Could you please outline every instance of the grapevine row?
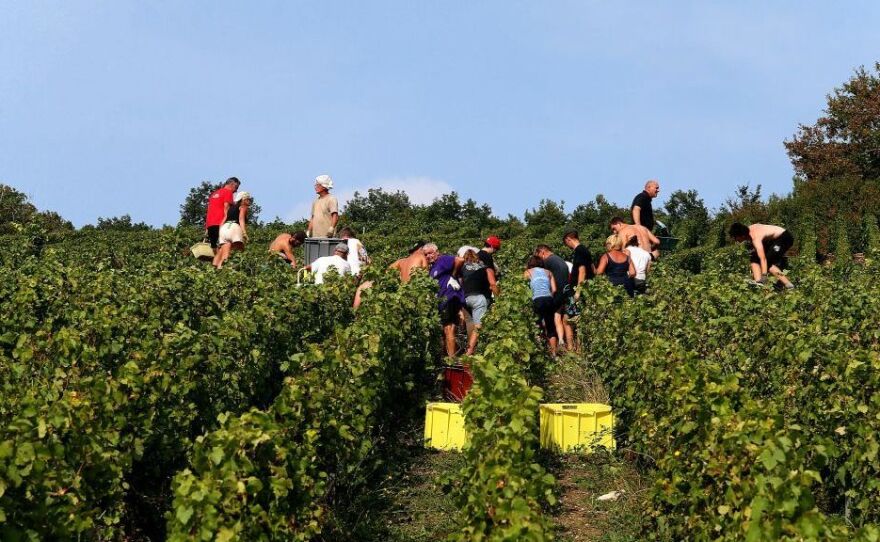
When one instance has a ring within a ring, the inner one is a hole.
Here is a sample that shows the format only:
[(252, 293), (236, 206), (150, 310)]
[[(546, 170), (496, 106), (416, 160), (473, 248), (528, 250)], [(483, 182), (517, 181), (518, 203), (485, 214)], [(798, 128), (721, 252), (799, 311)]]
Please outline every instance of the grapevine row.
[(539, 445), (537, 412), (542, 393), (541, 389), (528, 383), (526, 377), (530, 369), (539, 370), (544, 358), (535, 336), (536, 329), (527, 285), (520, 280), (504, 284), (503, 293), (487, 316), (481, 337), (486, 346), (484, 354), (472, 360), (474, 383), (462, 406), (469, 440), (464, 449), (466, 464), (454, 481), (460, 516), (457, 532), (451, 538), (462, 542), (472, 540), (503, 541), (543, 541), (551, 538), (551, 522), (542, 512), (543, 506), (556, 503), (553, 493), (554, 479), (537, 461)]
[(243, 415), (222, 417), (220, 427), (197, 439), (189, 465), (174, 478), (174, 511), (168, 515), (169, 540), (311, 540), (323, 532), (333, 513), (332, 498), (343, 488), (352, 491), (365, 484), (376, 461), (375, 440), (380, 427), (407, 398), (416, 373), (433, 357), (439, 337), (432, 281), (423, 275), (404, 285), (385, 279), (366, 292), (364, 301), (352, 326), (338, 329), (323, 343), (314, 345), (291, 361), (297, 376), (286, 379), (282, 393), (266, 410), (253, 409)]
[[(164, 513), (168, 480), (185, 456), (195, 436), (216, 425), (218, 414), (268, 404), (280, 389), (281, 365), (309, 339), (327, 335), (336, 323), (350, 318), (351, 287), (291, 290), (286, 270), (264, 270), (255, 277), (231, 271), (221, 276), (198, 266), (166, 269), (161, 258), (142, 268), (91, 270), (44, 254), (42, 258), (22, 261), (16, 268), (0, 267), (0, 473), (0, 538), (51, 539), (86, 538), (105, 539), (119, 538), (127, 525), (142, 524)], [(336, 319), (323, 318), (324, 311), (334, 312)]]
[(603, 375), (626, 428), (624, 439), (654, 469), (656, 480), (652, 493), (651, 528), (644, 536), (659, 540), (878, 540), (878, 480), (880, 473), (877, 445), (880, 368), (876, 289), (870, 270), (850, 275), (847, 283), (833, 278), (827, 271), (799, 269), (799, 291), (781, 295), (755, 290), (721, 271), (705, 271), (697, 277), (667, 270), (655, 276), (654, 295), (627, 304), (606, 284), (590, 284), (590, 312), (603, 317), (583, 319), (580, 330), (593, 363)]

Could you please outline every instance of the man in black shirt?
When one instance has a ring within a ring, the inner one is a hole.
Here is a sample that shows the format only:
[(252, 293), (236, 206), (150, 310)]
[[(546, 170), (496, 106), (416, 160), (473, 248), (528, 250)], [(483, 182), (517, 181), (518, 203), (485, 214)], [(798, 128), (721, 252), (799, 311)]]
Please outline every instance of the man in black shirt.
[(643, 226), (652, 232), (655, 224), (651, 200), (657, 197), (660, 189), (658, 180), (651, 179), (646, 182), (644, 190), (635, 197), (632, 203), (631, 210), (634, 224)]
[[(563, 243), (569, 248), (573, 250), (572, 261), (572, 267), (569, 280), (569, 285), (573, 293), (573, 298), (568, 304), (566, 311), (566, 319), (573, 319), (579, 315), (579, 309), (576, 302), (578, 301), (580, 296), (576, 288), (587, 280), (592, 279), (595, 275), (595, 266), (592, 260), (592, 257), (587, 247), (580, 243), (579, 238), (579, 234), (577, 230), (570, 230), (563, 235)], [(572, 350), (578, 352), (578, 342), (574, 338), (574, 327), (567, 323), (566, 333), (570, 329), (572, 334), (571, 339), (566, 339)]]
[(548, 245), (543, 244), (537, 246), (534, 254), (543, 260), (545, 268), (551, 272), (556, 283), (556, 293), (553, 298), (556, 309), (554, 320), (561, 347), (564, 339), (566, 345), (573, 349), (571, 342), (573, 338), (573, 331), (567, 320), (566, 307), (573, 292), (569, 284), (569, 270), (565, 260), (553, 253)]
[(573, 250), (572, 263), (572, 268), (569, 283), (573, 291), (578, 286), (587, 280), (592, 279), (595, 275), (595, 266), (592, 260), (592, 256), (586, 246), (581, 244), (579, 240), (579, 234), (577, 230), (570, 230), (564, 234), (563, 243), (569, 248)]

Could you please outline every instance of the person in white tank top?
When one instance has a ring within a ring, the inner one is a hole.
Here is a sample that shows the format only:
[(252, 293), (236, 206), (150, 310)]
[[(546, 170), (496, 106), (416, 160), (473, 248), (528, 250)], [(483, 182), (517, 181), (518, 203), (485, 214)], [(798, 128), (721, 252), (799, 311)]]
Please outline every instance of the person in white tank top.
[(348, 252), (347, 261), (351, 270), (351, 274), (359, 276), (362, 266), (369, 264), (370, 259), (364, 246), (360, 241), (354, 237), (354, 232), (351, 228), (345, 227), (340, 232), (340, 238), (344, 240), (348, 247)]
[(650, 268), (653, 258), (651, 253), (638, 246), (638, 240), (633, 236), (626, 246), (625, 251), (630, 257), (633, 263), (636, 273), (633, 279), (635, 292), (643, 294), (646, 293), (646, 286), (647, 274)]
[(638, 242), (636, 238), (631, 238), (625, 250), (630, 256), (633, 262), (636, 272), (635, 279), (644, 281), (647, 277), (647, 273), (650, 267), (652, 260), (652, 254), (638, 246)]

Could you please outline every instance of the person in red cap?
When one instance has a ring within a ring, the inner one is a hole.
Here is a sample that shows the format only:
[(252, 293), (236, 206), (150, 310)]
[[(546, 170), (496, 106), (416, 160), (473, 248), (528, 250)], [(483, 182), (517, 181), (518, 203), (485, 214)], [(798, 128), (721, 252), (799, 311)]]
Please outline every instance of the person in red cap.
[(489, 236), (484, 243), (484, 248), (478, 252), (477, 256), (487, 269), (487, 284), (483, 294), (491, 304), (492, 295), (498, 295), (497, 277), (498, 269), (494, 261), (493, 254), (501, 249), (501, 242), (499, 238), (495, 236)]

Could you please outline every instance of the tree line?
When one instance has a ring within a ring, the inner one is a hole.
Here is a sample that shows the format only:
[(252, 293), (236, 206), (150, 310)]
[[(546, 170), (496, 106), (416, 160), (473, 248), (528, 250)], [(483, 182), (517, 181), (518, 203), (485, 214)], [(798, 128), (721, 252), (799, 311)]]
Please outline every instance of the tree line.
[[(734, 221), (747, 223), (762, 222), (783, 224), (799, 238), (809, 238), (818, 253), (843, 252), (840, 248), (862, 252), (867, 244), (865, 224), (876, 220), (876, 209), (880, 208), (880, 61), (871, 69), (857, 68), (850, 79), (827, 95), (825, 111), (812, 125), (800, 125), (794, 135), (783, 143), (795, 170), (791, 194), (764, 196), (761, 185), (740, 185), (718, 210), (710, 210), (696, 189), (672, 192), (656, 215), (680, 241), (679, 248), (723, 246), (729, 242), (724, 231)], [(414, 204), (405, 192), (374, 189), (355, 194), (344, 209), (341, 221), (357, 230), (379, 233), (406, 225), (426, 235), (448, 231), (471, 232), (476, 238), (489, 231), (504, 238), (527, 233), (534, 238), (557, 237), (566, 229), (576, 228), (588, 237), (602, 237), (612, 216), (628, 216), (628, 210), (601, 194), (567, 212), (564, 201), (542, 200), (521, 218), (512, 214), (498, 218), (488, 204), (462, 198), (455, 192), (444, 195), (425, 205)], [(24, 193), (0, 183), (0, 210), (7, 219), (0, 227), (0, 235), (32, 230), (53, 233), (73, 231), (73, 225), (55, 212), (37, 210)], [(217, 185), (205, 180), (191, 189), (181, 206), (178, 227), (202, 227), (208, 195)], [(129, 215), (97, 219), (97, 223), (81, 229), (132, 231), (150, 229), (146, 223), (133, 221)], [(258, 204), (250, 212), (256, 225), (260, 224)], [(278, 217), (267, 226), (286, 227)]]

